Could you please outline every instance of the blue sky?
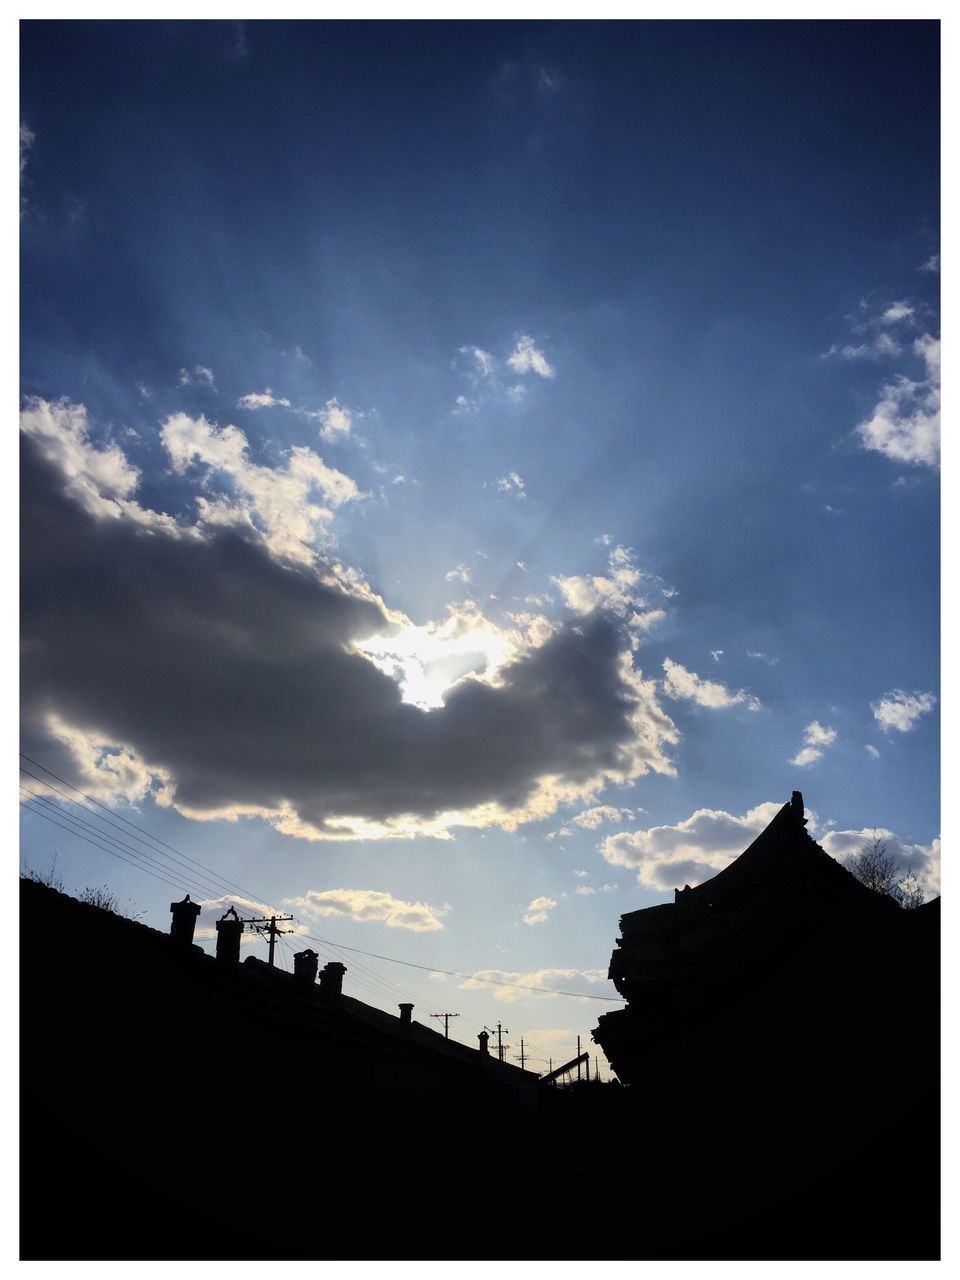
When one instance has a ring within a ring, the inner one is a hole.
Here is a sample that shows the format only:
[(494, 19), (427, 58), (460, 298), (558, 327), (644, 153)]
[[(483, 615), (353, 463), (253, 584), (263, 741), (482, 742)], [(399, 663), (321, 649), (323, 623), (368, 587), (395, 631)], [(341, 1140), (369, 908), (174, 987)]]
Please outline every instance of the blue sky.
[[(939, 427), (938, 26), (930, 22), (26, 23), (21, 26), (21, 384), (23, 560), (22, 751), (264, 905), (295, 912), (313, 935), (424, 966), (603, 996), (620, 913), (671, 899), (674, 886), (707, 878), (743, 849), (795, 788), (803, 791), (815, 837), (840, 858), (876, 829), (933, 894), (939, 887)], [(355, 957), (416, 996), (416, 1016), (457, 1009), (462, 1040), (501, 1017), (543, 1057), (563, 1055), (606, 1006), (442, 977)], [(107, 882), (164, 928), (172, 889), (26, 812), (22, 858), (42, 871), (52, 859), (70, 889)], [(352, 993), (388, 1006), (405, 997), (367, 976)]]

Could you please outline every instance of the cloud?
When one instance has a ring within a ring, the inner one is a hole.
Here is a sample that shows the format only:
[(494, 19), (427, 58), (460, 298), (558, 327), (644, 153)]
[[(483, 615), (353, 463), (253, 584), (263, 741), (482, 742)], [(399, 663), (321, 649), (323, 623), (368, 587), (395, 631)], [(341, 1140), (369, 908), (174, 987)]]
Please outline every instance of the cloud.
[(856, 427), (855, 432), (864, 448), (884, 455), (895, 461), (912, 465), (935, 467), (939, 466), (940, 444), (940, 339), (925, 333), (912, 344), (912, 351), (923, 363), (926, 375), (916, 380), (901, 374), (883, 386), (871, 416)]
[[(213, 940), (217, 938), (216, 922), (233, 906), (238, 915), (245, 918), (266, 918), (272, 915), (280, 914), (275, 906), (235, 894), (214, 898), (198, 899), (197, 903), (202, 909), (198, 917), (194, 936), (197, 941)], [(301, 935), (307, 932), (307, 925), (296, 921), (290, 921), (283, 924), (285, 934)], [(254, 930), (244, 930), (241, 935), (241, 945), (248, 945), (261, 941), (263, 936)]]
[[(82, 406), (36, 404), (25, 413), (22, 436), (22, 642), (21, 705), (24, 751), (68, 776), (74, 733), (104, 752), (122, 752), (151, 775), (154, 799), (196, 819), (259, 817), (292, 837), (332, 840), (448, 835), (456, 826), (513, 828), (651, 772), (674, 773), (670, 750), (680, 735), (658, 701), (656, 684), (639, 670), (616, 621), (601, 611), (547, 631), (532, 648), (518, 632), (513, 654), (497, 668), (495, 682), (467, 676), (452, 684), (441, 706), (428, 712), (403, 701), (399, 684), (359, 649), (373, 637), (397, 634), (401, 622), (352, 570), (302, 540), (314, 527), (307, 497), (319, 484), (343, 501), (357, 492), (350, 479), (330, 471), (308, 450), (292, 454), (276, 471), (250, 463), (243, 433), (176, 414), (163, 425), (163, 439), (185, 483), (205, 485), (213, 473), (227, 478), (247, 522), (200, 519), (190, 526), (145, 510), (136, 502), (137, 473), (115, 446), (99, 451), (89, 440)], [(273, 540), (283, 532), (294, 554), (280, 555)]]
[(841, 347), (832, 346), (826, 354), (831, 355), (839, 355), (842, 359), (850, 361), (863, 359), (872, 360), (900, 355), (903, 351), (903, 347), (885, 331), (880, 331), (872, 336), (868, 341), (855, 344), (848, 344)]
[(127, 520), (179, 536), (181, 532), (172, 517), (145, 509), (134, 498), (140, 476), (139, 470), (129, 462), (119, 447), (113, 444), (100, 446), (91, 439), (91, 425), (85, 407), (65, 399), (49, 402), (37, 397), (28, 397), (20, 416), (21, 431), (32, 440), (41, 457), (54, 467), (61, 477), (65, 493), (96, 519)]
[(215, 376), (211, 369), (203, 365), (196, 365), (192, 371), (186, 368), (181, 368), (178, 375), (178, 385), (187, 386), (203, 383), (209, 386), (213, 386), (215, 382)]
[(352, 478), (324, 464), (321, 458), (306, 447), (293, 447), (282, 471), (250, 462), (246, 435), (235, 426), (217, 427), (206, 420), (179, 413), (166, 418), (160, 434), (175, 473), (183, 475), (193, 464), (204, 468), (207, 485), (213, 476), (221, 476), (232, 486), (233, 494), (197, 500), (202, 523), (245, 525), (258, 530), (271, 553), (294, 562), (311, 563), (318, 545), (328, 545), (332, 508), (363, 497)]
[(588, 830), (595, 830), (604, 823), (613, 822), (631, 821), (634, 817), (634, 812), (626, 808), (619, 808), (608, 805), (601, 805), (592, 807), (581, 812), (570, 820), (572, 824)]
[(400, 928), (415, 932), (435, 932), (445, 928), (440, 918), (452, 909), (448, 905), (438, 908), (419, 902), (412, 903), (394, 897), (388, 892), (365, 889), (331, 889), (322, 891), (309, 890), (303, 895), (283, 900), (285, 905), (308, 916), (343, 916), (355, 921), (381, 923), (390, 928)]
[(745, 705), (749, 711), (758, 711), (762, 705), (758, 698), (744, 690), (732, 692), (720, 683), (705, 679), (668, 658), (662, 664), (666, 674), (663, 684), (664, 692), (671, 698), (689, 700), (706, 708), (721, 709), (736, 705)]
[(644, 612), (648, 601), (640, 591), (641, 583), (654, 578), (637, 567), (633, 549), (617, 545), (609, 552), (607, 572), (601, 575), (575, 575), (551, 577), (550, 581), (560, 589), (567, 607), (579, 614), (588, 614), (598, 608), (605, 609), (625, 619), (640, 630), (645, 630), (666, 614), (660, 609)]
[(523, 374), (533, 372), (544, 378), (551, 378), (555, 376), (555, 371), (541, 351), (535, 346), (533, 338), (528, 335), (521, 335), (518, 340), (515, 349), (507, 358), (507, 363), (516, 373)]
[(524, 482), (522, 478), (515, 472), (511, 472), (497, 480), (497, 487), (499, 491), (513, 494), (522, 499), (526, 497)]
[(865, 748), (868, 753), (875, 759), (880, 758), (880, 753), (878, 749), (874, 746), (868, 743)]
[(353, 423), (351, 412), (345, 407), (340, 405), (336, 398), (330, 398), (320, 410), (308, 416), (317, 418), (321, 421), (320, 436), (327, 442), (334, 442), (344, 439), (351, 431)]
[(749, 658), (761, 661), (770, 666), (776, 666), (780, 661), (779, 657), (772, 657), (761, 651), (751, 651), (747, 650), (746, 654)]
[(940, 255), (936, 254), (929, 257), (919, 269), (924, 272), (936, 274), (940, 273)]
[(905, 873), (911, 872), (916, 876), (928, 899), (940, 894), (940, 837), (934, 838), (929, 845), (907, 842), (890, 830), (882, 828), (859, 830), (834, 830), (823, 836), (819, 842), (826, 852), (839, 861), (846, 862), (859, 852), (861, 848), (877, 839), (883, 842), (898, 868)]
[(790, 763), (802, 767), (807, 767), (822, 757), (824, 749), (832, 745), (838, 736), (835, 728), (822, 726), (818, 721), (813, 721), (805, 728), (803, 745), (796, 756), (791, 759)]
[(458, 348), (459, 353), (473, 357), (476, 372), (483, 377), (489, 377), (494, 371), (494, 358), (491, 353), (477, 346), (468, 345)]
[(22, 178), (26, 165), (28, 155), (31, 148), (36, 139), (36, 135), (34, 133), (25, 122), (21, 121), (19, 125), (19, 169), (20, 177)]
[(709, 651), (711, 656), (715, 662), (719, 662), (720, 658), (723, 656), (724, 652), (722, 649), (718, 649)]
[(578, 885), (575, 891), (577, 895), (588, 896), (595, 895), (597, 891), (593, 887), (585, 885)]
[(740, 855), (783, 807), (777, 802), (766, 802), (738, 817), (722, 810), (699, 809), (687, 819), (674, 825), (655, 826), (644, 830), (620, 833), (606, 837), (599, 848), (607, 863), (637, 870), (638, 883), (649, 889), (664, 890), (687, 884), (695, 885), (710, 878)]
[(915, 309), (905, 301), (898, 301), (886, 308), (880, 318), (880, 323), (889, 326), (914, 317)]
[(466, 565), (461, 564), (446, 572), (445, 577), (445, 581), (459, 581), (464, 584), (470, 583), (471, 577), (470, 570)]
[(540, 896), (531, 901), (523, 917), (523, 922), (528, 925), (536, 925), (546, 921), (550, 912), (557, 906), (556, 900), (546, 896)]
[[(535, 971), (520, 972), (495, 969), (479, 970), (458, 985), (463, 989), (483, 989), (502, 1002), (513, 1003), (525, 998), (543, 998), (543, 993), (522, 990), (517, 987), (533, 987), (545, 989), (548, 995), (563, 993), (570, 993), (580, 997), (600, 995), (616, 995), (615, 988), (608, 978), (606, 969), (582, 970), (570, 968), (542, 968)], [(518, 986), (500, 986), (499, 983), (512, 983)]]
[(931, 692), (908, 694), (901, 690), (893, 690), (883, 696), (876, 702), (870, 704), (875, 719), (884, 732), (888, 733), (894, 729), (902, 733), (910, 732), (915, 726), (920, 716), (932, 710), (937, 700)]
[(240, 397), (237, 406), (249, 409), (276, 407), (291, 408), (290, 399), (274, 397), (269, 387), (263, 393), (249, 393)]

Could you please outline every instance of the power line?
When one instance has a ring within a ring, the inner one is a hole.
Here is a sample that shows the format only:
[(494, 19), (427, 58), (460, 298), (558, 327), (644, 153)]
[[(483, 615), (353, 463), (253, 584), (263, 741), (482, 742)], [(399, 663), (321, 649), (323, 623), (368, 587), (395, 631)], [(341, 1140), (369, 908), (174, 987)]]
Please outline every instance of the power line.
[[(177, 876), (179, 880), (188, 882), (188, 887), (195, 892), (199, 890), (205, 897), (210, 890), (200, 881), (174, 871), (148, 854), (106, 833), (94, 824), (33, 791), (22, 782), (19, 787), (33, 801), (51, 809), (66, 820), (94, 834), (97, 838), (126, 851), (131, 855), (162, 871), (168, 871)], [(78, 806), (88, 812), (85, 806)]]
[[(426, 972), (442, 973), (446, 976), (453, 976), (464, 980), (545, 994), (564, 996), (572, 998), (598, 1000), (603, 1002), (626, 1003), (622, 998), (613, 997), (541, 987), (531, 984), (511, 982), (506, 980), (442, 969), (435, 966), (427, 966), (372, 952), (321, 938), (306, 931), (306, 923), (297, 917), (290, 917), (305, 930), (302, 936), (338, 951), (344, 951), (414, 968)], [(180, 858), (186, 860), (217, 881), (230, 885), (251, 901), (260, 901), (258, 896), (215, 872), (198, 861), (180, 852), (122, 816), (118, 814), (116, 816), (136, 831), (140, 831), (152, 840)], [(58, 775), (44, 765), (30, 757), (25, 753), (20, 753), (23, 758), (83, 797), (107, 812), (111, 812), (100, 802), (83, 792), (73, 784)], [(171, 880), (152, 871), (147, 867), (131, 862), (126, 858), (110, 849), (98, 844), (86, 836), (67, 827), (62, 828), (106, 852), (110, 853), (131, 865), (169, 884), (173, 884)], [(357, 966), (363, 969), (374, 979), (383, 984), (392, 996), (395, 990), (407, 995), (414, 994), (389, 980), (382, 978), (367, 966), (363, 966), (360, 962), (355, 962)], [(60, 794), (70, 803), (79, 804), (58, 789), (21, 766), (22, 771), (30, 777)], [(41, 811), (32, 809), (26, 803), (24, 807), (59, 826), (63, 825)], [(169, 868), (162, 864), (156, 863), (171, 874), (179, 876), (184, 874), (177, 869)], [(146, 858), (150, 855), (139, 854), (139, 851), (131, 850), (134, 855)], [(97, 832), (99, 839), (113, 839), (103, 834)], [(419, 1003), (433, 1003), (415, 996)], [(221, 898), (233, 896), (227, 893), (220, 893)], [(183, 884), (174, 884), (175, 888), (184, 888)], [(154, 849), (161, 857), (169, 857)], [(87, 806), (77, 805), (82, 809)], [(64, 818), (72, 815), (63, 814)], [(469, 1017), (467, 1021), (474, 1022)], [(42, 797), (33, 797), (38, 800)], [(33, 795), (28, 789), (28, 794)]]
[(176, 883), (166, 877), (150, 871), (147, 867), (134, 863), (122, 855), (58, 821), (43, 811), (31, 808), (29, 802), (20, 801), (21, 806), (37, 816), (41, 817), (76, 837), (84, 840), (95, 847), (116, 857), (120, 860), (137, 869), (151, 875), (178, 890), (182, 890), (185, 886)]
[[(342, 944), (329, 944), (335, 945), (344, 950), (399, 964), (429, 972), (436, 972), (468, 980), (555, 995), (559, 995), (582, 999), (590, 999), (610, 1002), (625, 1003), (624, 999), (597, 995), (544, 988), (528, 984), (518, 983), (472, 974), (446, 970), (433, 966), (421, 965)], [(308, 933), (304, 935), (315, 941), (326, 941)]]

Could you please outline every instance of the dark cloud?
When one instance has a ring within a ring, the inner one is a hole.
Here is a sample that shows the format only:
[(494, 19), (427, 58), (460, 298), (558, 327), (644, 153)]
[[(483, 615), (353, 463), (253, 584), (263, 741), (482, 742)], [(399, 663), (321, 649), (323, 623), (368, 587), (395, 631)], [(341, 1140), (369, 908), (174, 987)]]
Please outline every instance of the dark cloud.
[[(200, 539), (172, 537), (127, 519), (93, 518), (62, 493), (62, 478), (25, 439), (22, 469), (22, 708), (26, 750), (40, 760), (62, 759), (46, 728), (49, 713), (107, 743), (122, 744), (171, 777), (178, 806), (208, 812), (231, 807), (289, 808), (318, 828), (338, 814), (380, 820), (411, 814), (424, 818), (494, 800), (509, 809), (524, 803), (545, 774), (573, 784), (636, 764), (636, 692), (622, 678), (619, 662), (622, 645), (614, 624), (601, 614), (578, 620), (504, 670), (499, 688), (468, 680), (450, 692), (445, 707), (427, 712), (402, 702), (398, 685), (348, 645), (388, 626), (380, 607), (324, 584), (313, 569), (280, 564), (251, 534), (220, 528)], [(673, 726), (655, 707), (645, 749), (652, 763)]]

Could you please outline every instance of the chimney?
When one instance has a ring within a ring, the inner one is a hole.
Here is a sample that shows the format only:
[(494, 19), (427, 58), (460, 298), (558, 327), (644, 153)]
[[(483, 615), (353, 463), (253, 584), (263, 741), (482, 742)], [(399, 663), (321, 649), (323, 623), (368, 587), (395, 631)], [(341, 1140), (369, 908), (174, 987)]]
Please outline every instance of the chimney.
[(342, 980), (347, 968), (339, 962), (328, 962), (320, 973), (320, 989), (322, 994), (329, 997), (340, 997), (342, 993)]
[(228, 910), (216, 923), (217, 938), (216, 945), (216, 957), (218, 961), (234, 965), (239, 964), (242, 927), (242, 923), (234, 907), (231, 906)]
[(479, 1053), (483, 1056), (487, 1056), (489, 1052), (488, 1047), (489, 1034), (485, 1031), (478, 1034), (479, 1046)]
[(400, 1003), (398, 1006), (400, 1010), (400, 1022), (402, 1027), (407, 1028), (411, 1027), (412, 1023), (412, 1011), (414, 1007), (413, 1003)]
[(313, 986), (316, 981), (318, 969), (318, 954), (309, 948), (294, 955), (294, 976), (298, 985)]
[(187, 893), (183, 901), (169, 904), (172, 916), (170, 935), (178, 941), (188, 946), (192, 944), (196, 920), (202, 908), (197, 904), (190, 901), (190, 895)]

